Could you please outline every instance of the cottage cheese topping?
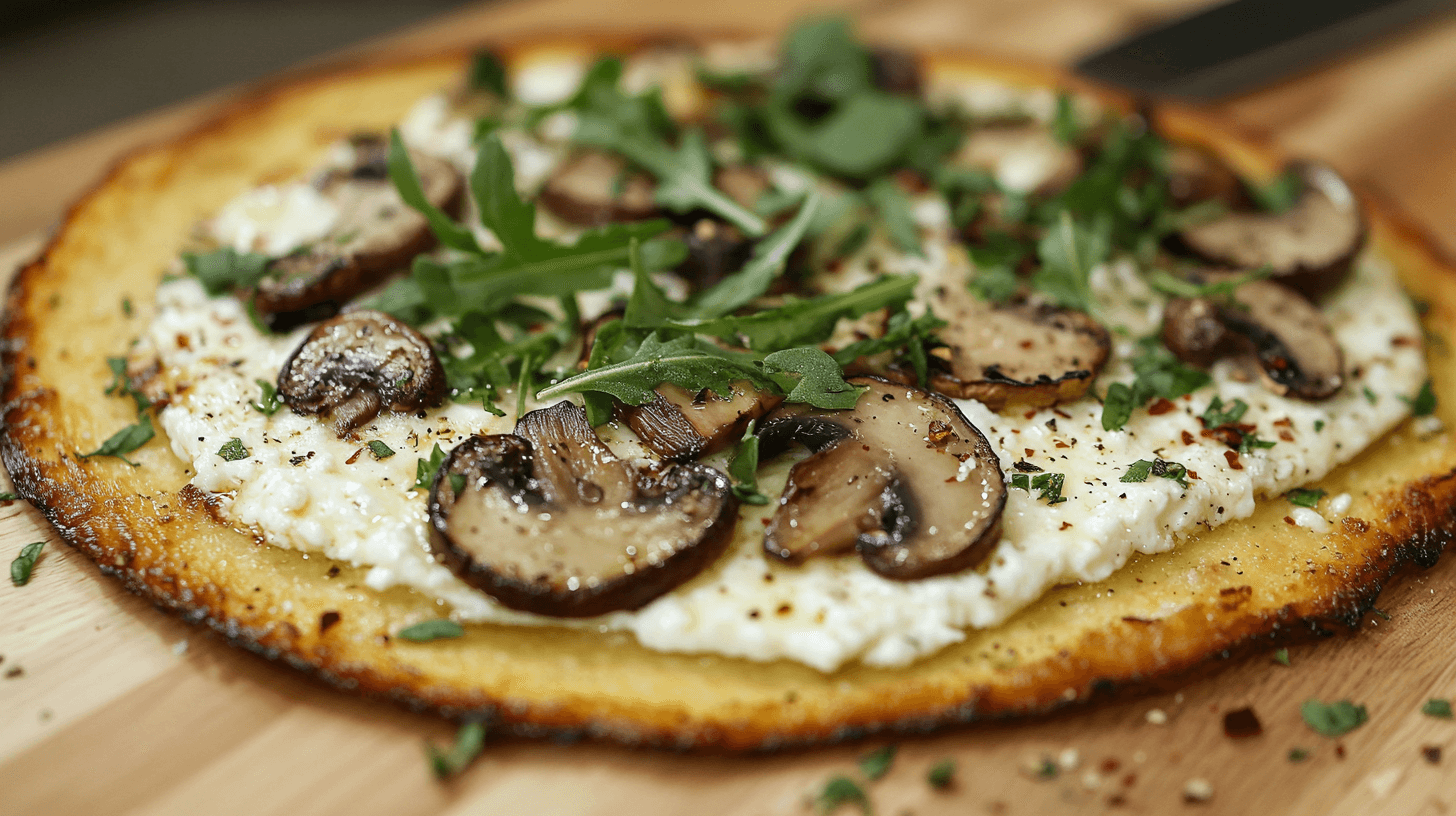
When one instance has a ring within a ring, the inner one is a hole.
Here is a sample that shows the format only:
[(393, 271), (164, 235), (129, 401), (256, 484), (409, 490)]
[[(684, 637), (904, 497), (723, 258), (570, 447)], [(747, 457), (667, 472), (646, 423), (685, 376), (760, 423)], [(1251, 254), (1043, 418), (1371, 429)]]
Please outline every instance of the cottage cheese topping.
[[(675, 652), (707, 652), (765, 661), (788, 658), (828, 672), (854, 659), (875, 666), (902, 665), (963, 639), (966, 627), (993, 627), (1058, 583), (1102, 580), (1134, 555), (1169, 550), (1184, 534), (1252, 514), (1256, 500), (1319, 479), (1401, 421), (1426, 376), (1417, 320), (1386, 263), (1367, 254), (1348, 283), (1329, 300), (1324, 312), (1346, 356), (1347, 384), (1333, 399), (1315, 404), (1273, 396), (1257, 383), (1239, 382), (1228, 364), (1214, 366), (1214, 383), (1157, 416), (1140, 409), (1122, 431), (1102, 431), (1099, 402), (1089, 399), (1033, 413), (995, 414), (974, 401), (957, 403), (994, 446), (1006, 471), (1019, 459), (1065, 475), (1064, 502), (1051, 507), (1026, 491), (1011, 489), (1004, 516), (1004, 537), (984, 569), (912, 582), (890, 581), (873, 574), (856, 558), (824, 558), (792, 568), (769, 560), (761, 552), (763, 521), (773, 507), (745, 507), (728, 553), (697, 577), (641, 609), (583, 621), (552, 619), (511, 611), (460, 581), (429, 553), (424, 491), (414, 488), (416, 462), (437, 444), (445, 451), (472, 434), (508, 433), (516, 417), (495, 417), (477, 406), (449, 403), (421, 417), (386, 413), (359, 431), (359, 441), (340, 440), (320, 420), (280, 411), (271, 418), (252, 408), (260, 379), (272, 381), (307, 329), (285, 336), (262, 336), (234, 298), (209, 299), (194, 279), (164, 283), (146, 345), (161, 358), (165, 384), (188, 384), (159, 415), (175, 454), (196, 467), (195, 486), (224, 496), (222, 511), (238, 525), (262, 533), (270, 543), (367, 567), (367, 584), (377, 590), (403, 585), (437, 599), (444, 613), (460, 621), (566, 626), (630, 632), (647, 648)], [(929, 200), (916, 204), (926, 257), (908, 259), (874, 243), (841, 273), (844, 288), (857, 284), (857, 267), (920, 273), (928, 286), (968, 264), (945, 224), (944, 208)], [(1113, 263), (1091, 276), (1100, 320), (1140, 336), (1156, 327), (1162, 305), (1134, 272)], [(1225, 445), (1199, 435), (1198, 416), (1215, 395), (1251, 406), (1243, 419), (1276, 446), (1241, 456), (1241, 469), (1231, 468)], [(219, 239), (269, 248), (298, 239), (264, 218), (249, 220), (255, 190), (225, 209), (213, 225)], [(433, 103), (423, 103), (404, 130), (418, 149), (462, 160), (460, 144), (428, 144), (430, 132), (446, 141), (460, 138)], [(1120, 484), (1128, 464), (1157, 457), (1179, 462), (1198, 474), (1186, 489), (1168, 478)], [(1096, 388), (1131, 379), (1132, 342), (1122, 340)], [(622, 456), (646, 455), (627, 429), (608, 425), (601, 434)], [(772, 496), (783, 487), (789, 462), (768, 463), (760, 473), (761, 489)], [(303, 205), (287, 222), (316, 230), (326, 214)], [(228, 462), (216, 452), (233, 437), (241, 440), (250, 455)], [(550, 155), (549, 149), (519, 139), (507, 142), (514, 155)], [(397, 453), (380, 461), (363, 445), (380, 440)], [(1319, 533), (1326, 519), (1311, 511), (1297, 522)], [(1002, 98), (983, 88), (976, 93), (999, 104)]]

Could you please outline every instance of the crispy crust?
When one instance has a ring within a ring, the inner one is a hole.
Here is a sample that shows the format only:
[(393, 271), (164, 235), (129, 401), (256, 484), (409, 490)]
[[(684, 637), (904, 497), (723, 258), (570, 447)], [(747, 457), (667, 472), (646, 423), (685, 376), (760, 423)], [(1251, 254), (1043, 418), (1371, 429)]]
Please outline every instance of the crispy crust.
[[(133, 418), (127, 400), (97, 398), (108, 378), (104, 358), (117, 353), (151, 316), (151, 295), (166, 265), (197, 221), (247, 186), (304, 172), (332, 140), (356, 129), (380, 128), (397, 119), (417, 96), (450, 83), (464, 58), (459, 55), (397, 65), (346, 68), (265, 89), (181, 140), (132, 155), (75, 207), (41, 258), (23, 269), (9, 290), (4, 331), (4, 426), (0, 454), (19, 491), (49, 518), (63, 538), (156, 605), (212, 627), (239, 644), (346, 688), (459, 717), (486, 717), (519, 734), (585, 736), (653, 746), (748, 750), (827, 742), (879, 731), (915, 732), (972, 720), (1046, 712), (1120, 686), (1137, 687), (1200, 667), (1217, 656), (1357, 623), (1387, 580), (1407, 565), (1430, 566), (1456, 530), (1456, 446), (1448, 436), (1422, 439), (1407, 424), (1319, 484), (1357, 497), (1351, 515), (1325, 538), (1284, 522), (1281, 503), (1267, 501), (1252, 518), (1219, 527), (1160, 556), (1140, 557), (1099, 585), (1058, 588), (999, 628), (968, 633), (967, 640), (902, 670), (850, 666), (828, 676), (798, 664), (651, 653), (627, 637), (551, 629), (474, 626), (459, 640), (414, 645), (388, 637), (402, 625), (435, 615), (433, 602), (406, 590), (375, 593), (362, 586), (363, 571), (267, 546), (218, 522), (209, 497), (189, 486), (190, 472), (161, 438), (135, 453), (138, 470), (113, 459), (76, 459)], [(1397, 265), (1408, 288), (1428, 303), (1430, 328), (1456, 344), (1456, 271), (1392, 208), (1368, 198), (1373, 244)], [(1155, 111), (1154, 119), (1169, 135), (1206, 144), (1245, 172), (1268, 175), (1284, 163), (1281, 154), (1188, 111)], [(934, 75), (995, 77), (1020, 84), (1086, 87), (1054, 71), (952, 56), (929, 56), (925, 65)], [(514, 60), (553, 49), (585, 52), (635, 43), (576, 38), (507, 49)], [(1429, 355), (1441, 407), (1456, 405), (1456, 362), (1448, 355)], [(122, 295), (139, 305), (131, 319), (117, 307)], [(1095, 90), (1099, 97), (1126, 109), (1129, 101)]]

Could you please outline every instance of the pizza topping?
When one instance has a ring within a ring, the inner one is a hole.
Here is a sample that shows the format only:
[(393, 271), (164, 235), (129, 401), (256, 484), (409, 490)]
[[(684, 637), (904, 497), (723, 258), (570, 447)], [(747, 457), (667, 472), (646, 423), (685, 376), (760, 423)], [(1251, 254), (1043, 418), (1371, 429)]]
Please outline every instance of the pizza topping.
[(1292, 288), (1267, 280), (1254, 280), (1239, 285), (1227, 302), (1211, 298), (1173, 299), (1165, 310), (1163, 337), (1169, 349), (1183, 361), (1205, 367), (1218, 358), (1234, 356), (1257, 362), (1264, 383), (1272, 393), (1317, 401), (1334, 395), (1343, 383), (1343, 354), (1324, 320), (1323, 314)]
[(562, 162), (547, 180), (538, 197), (539, 203), (554, 214), (570, 223), (587, 226), (599, 226), (620, 221), (634, 221), (652, 217), (658, 210), (654, 197), (656, 184), (644, 173), (629, 170), (626, 161), (612, 154), (597, 150), (584, 150)]
[(557, 617), (586, 617), (623, 609), (636, 609), (693, 576), (720, 554), (731, 538), (738, 505), (725, 475), (703, 465), (639, 465), (618, 459), (591, 429), (581, 408), (567, 401), (522, 416), (513, 434), (473, 437), (452, 451), (431, 489), (429, 509), (435, 551), (461, 579), (511, 608)]
[(743, 268), (753, 254), (754, 244), (735, 227), (724, 222), (706, 218), (698, 220), (686, 234), (687, 257), (674, 271), (689, 282), (697, 289), (706, 289)]
[(415, 330), (384, 313), (358, 309), (319, 324), (289, 358), (278, 375), (278, 393), (296, 414), (327, 414), (334, 430), (340, 437), (372, 420), (382, 408), (403, 411), (438, 405), (445, 393), (445, 374), (428, 340)]
[[(285, 331), (303, 323), (331, 316), (353, 297), (378, 283), (389, 273), (405, 267), (413, 257), (436, 244), (425, 218), (404, 204), (387, 174), (387, 144), (381, 137), (371, 136), (352, 139), (355, 160), (349, 168), (327, 174), (319, 189), (340, 213), (325, 238), (270, 262), (262, 278), (257, 282), (252, 305), (274, 331)], [(411, 158), (426, 199), (435, 207), (445, 211), (457, 210), (463, 199), (464, 183), (459, 173), (446, 161), (418, 154)]]
[(629, 426), (646, 445), (665, 459), (690, 460), (722, 450), (740, 438), (748, 424), (782, 402), (782, 396), (754, 388), (750, 382), (733, 382), (731, 396), (724, 398), (707, 388), (694, 393), (668, 382), (658, 386), (653, 400), (642, 406), (622, 405), (619, 410)]
[(1060, 140), (1038, 122), (1009, 124), (990, 124), (977, 128), (968, 136), (958, 152), (950, 160), (952, 166), (980, 168), (990, 172), (1004, 190), (1017, 193), (1053, 194), (1064, 189), (1082, 172), (1083, 160), (1074, 148)]
[(868, 389), (851, 410), (814, 411), (798, 406), (783, 407), (766, 418), (758, 433), (765, 459), (775, 456), (798, 443), (814, 452), (790, 470), (788, 484), (765, 533), (764, 548), (770, 556), (795, 564), (809, 557), (857, 549), (869, 568), (888, 578), (907, 580), (966, 570), (982, 562), (999, 539), (1006, 489), (998, 459), (985, 438), (951, 402), (928, 392), (870, 377), (856, 377), (850, 382)]
[(1298, 194), (1290, 208), (1283, 212), (1234, 211), (1214, 220), (1189, 226), (1178, 232), (1182, 243), (1196, 254), (1213, 263), (1244, 269), (1271, 267), (1275, 278), (1308, 296), (1318, 296), (1334, 288), (1345, 279), (1357, 252), (1364, 244), (1365, 226), (1356, 196), (1335, 170), (1321, 164), (1301, 163), (1291, 167), (1291, 177), (1299, 180)]

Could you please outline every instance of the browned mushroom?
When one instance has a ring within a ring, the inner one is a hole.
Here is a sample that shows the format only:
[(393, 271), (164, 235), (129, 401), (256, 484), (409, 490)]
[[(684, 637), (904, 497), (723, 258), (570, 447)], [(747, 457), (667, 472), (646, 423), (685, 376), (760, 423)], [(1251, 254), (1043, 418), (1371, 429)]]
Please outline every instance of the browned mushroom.
[(731, 540), (738, 505), (725, 475), (701, 464), (642, 467), (617, 459), (591, 429), (581, 408), (567, 401), (523, 415), (513, 434), (474, 437), (452, 450), (432, 485), (429, 504), (433, 549), (459, 578), (512, 608), (555, 617), (585, 617), (639, 607), (692, 577), (719, 555)]
[[(929, 349), (930, 388), (953, 397), (978, 400), (997, 412), (1011, 406), (1039, 408), (1080, 398), (1088, 389), (1111, 353), (1108, 331), (1084, 312), (1025, 302), (997, 306), (984, 301), (958, 287), (948, 286), (937, 291), (930, 305), (933, 312), (949, 322), (939, 333), (946, 345)], [(911, 382), (914, 374), (898, 364), (892, 368), (892, 377)]]
[[(1308, 400), (1322, 400), (1334, 395), (1343, 384), (1343, 361), (1341, 349), (1328, 328), (1320, 311), (1293, 289), (1268, 279), (1239, 284), (1232, 297), (1232, 303), (1205, 298), (1171, 300), (1165, 309), (1163, 339), (1171, 351), (1182, 360), (1203, 367), (1222, 357), (1242, 357), (1257, 364), (1266, 387), (1273, 393)], [(1199, 280), (1210, 280), (1209, 274)]]
[(1216, 201), (1232, 208), (1247, 204), (1241, 181), (1226, 164), (1205, 150), (1186, 145), (1172, 144), (1167, 151), (1167, 178), (1169, 199), (1176, 205), (1182, 207), (1205, 201)]
[(747, 238), (735, 226), (714, 219), (704, 218), (698, 220), (686, 234), (687, 257), (673, 271), (699, 290), (713, 286), (727, 276), (740, 270), (752, 256), (754, 245), (753, 241)]
[(872, 570), (891, 579), (911, 580), (973, 568), (984, 561), (998, 540), (1007, 491), (998, 458), (985, 438), (948, 399), (925, 391), (872, 377), (854, 377), (849, 382), (867, 387), (853, 410), (821, 411), (801, 405), (786, 406), (769, 415), (758, 432), (763, 458), (775, 456), (794, 444), (803, 444), (814, 453), (790, 469), (788, 484), (765, 533), (764, 550), (772, 557), (794, 564), (816, 555), (840, 553), (854, 547)]
[(1303, 186), (1295, 205), (1284, 213), (1236, 211), (1210, 221), (1184, 228), (1177, 236), (1183, 245), (1208, 262), (1239, 269), (1271, 268), (1276, 279), (1313, 298), (1333, 289), (1344, 280), (1365, 240), (1365, 226), (1358, 199), (1336, 171), (1322, 164), (1299, 163), (1290, 168)]
[(740, 438), (749, 422), (762, 416), (783, 401), (778, 395), (757, 390), (748, 382), (734, 383), (732, 396), (726, 399), (707, 389), (695, 394), (670, 383), (658, 385), (654, 401), (642, 406), (620, 405), (618, 413), (646, 445), (665, 459), (685, 461), (698, 458), (726, 448)]
[(278, 377), (278, 393), (296, 414), (325, 414), (337, 434), (343, 436), (372, 419), (385, 407), (401, 412), (439, 405), (447, 388), (444, 371), (429, 342), (422, 334), (385, 313), (368, 310), (349, 311), (318, 325), (286, 361)]
[(903, 49), (884, 47), (877, 47), (870, 50), (871, 75), (873, 84), (878, 88), (889, 93), (916, 96), (920, 94), (923, 82), (921, 74), (920, 61), (914, 53)]
[(991, 173), (1001, 187), (1014, 192), (1050, 195), (1065, 189), (1083, 170), (1083, 158), (1075, 148), (1060, 141), (1044, 126), (1038, 123), (1004, 124), (986, 124), (971, 131), (950, 161), (954, 165), (984, 169)]
[(539, 194), (539, 202), (555, 215), (571, 223), (586, 226), (601, 226), (612, 222), (641, 220), (651, 217), (658, 212), (655, 197), (656, 184), (645, 173), (629, 171), (625, 160), (611, 154), (594, 150), (583, 150), (562, 162), (548, 178)]
[[(273, 331), (285, 331), (302, 324), (332, 316), (353, 297), (382, 281), (388, 274), (406, 266), (412, 258), (434, 246), (435, 238), (423, 216), (403, 203), (386, 173), (387, 143), (379, 136), (354, 137), (354, 162), (348, 170), (329, 173), (320, 182), (321, 192), (338, 208), (339, 216), (328, 235), (310, 246), (271, 262), (252, 299), (257, 311)], [(463, 200), (464, 183), (460, 175), (449, 163), (432, 157), (410, 154), (427, 200), (444, 211), (457, 214)]]

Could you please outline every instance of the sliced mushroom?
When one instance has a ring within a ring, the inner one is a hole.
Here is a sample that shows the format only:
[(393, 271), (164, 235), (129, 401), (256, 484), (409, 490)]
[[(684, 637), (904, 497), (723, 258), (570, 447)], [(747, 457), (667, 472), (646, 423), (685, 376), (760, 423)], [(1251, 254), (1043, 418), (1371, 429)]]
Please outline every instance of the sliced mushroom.
[(1169, 199), (1176, 205), (1182, 207), (1205, 201), (1217, 201), (1229, 207), (1237, 207), (1247, 203), (1241, 181), (1226, 164), (1208, 152), (1188, 145), (1175, 144), (1168, 147), (1167, 154), (1167, 178)]
[(870, 52), (871, 75), (874, 86), (888, 93), (919, 96), (923, 85), (919, 59), (912, 52), (902, 49), (886, 47), (875, 47)]
[(840, 553), (854, 547), (872, 570), (891, 579), (911, 580), (973, 568), (985, 560), (999, 538), (1006, 491), (999, 460), (985, 438), (948, 399), (925, 391), (872, 377), (854, 377), (849, 381), (868, 388), (852, 410), (820, 411), (800, 405), (787, 406), (770, 414), (759, 431), (761, 457), (774, 457), (794, 444), (803, 444), (814, 453), (791, 468), (787, 486), (766, 531), (763, 549), (772, 557), (794, 564), (816, 555)]
[(556, 617), (589, 617), (616, 610), (638, 608), (692, 577), (721, 554), (731, 538), (738, 504), (723, 473), (699, 464), (642, 467), (617, 459), (591, 429), (581, 408), (566, 402), (523, 415), (513, 434), (472, 437), (451, 452), (432, 485), (429, 504), (433, 549), (458, 577), (511, 608)]
[(665, 459), (684, 461), (698, 458), (726, 448), (741, 438), (749, 422), (762, 416), (783, 401), (778, 395), (757, 390), (748, 382), (734, 383), (732, 397), (724, 398), (709, 390), (694, 394), (668, 382), (657, 387), (654, 401), (642, 406), (621, 405), (618, 413), (646, 445)]
[(706, 289), (741, 269), (752, 256), (754, 246), (753, 241), (745, 237), (736, 227), (716, 219), (704, 218), (698, 220), (686, 234), (687, 258), (673, 271), (698, 289)]
[[(979, 299), (959, 287), (949, 286), (936, 291), (930, 310), (949, 322), (939, 333), (946, 345), (930, 349), (930, 388), (956, 398), (977, 400), (998, 412), (1009, 406), (1039, 408), (1078, 399), (1084, 395), (1110, 355), (1110, 340), (1106, 329), (1085, 313), (1027, 301), (998, 306)], [(913, 373), (897, 363), (892, 372), (897, 379), (912, 381)]]
[(1049, 195), (1064, 189), (1083, 171), (1083, 159), (1076, 149), (1058, 140), (1045, 126), (1038, 123), (981, 126), (971, 131), (950, 162), (955, 165), (979, 168), (989, 171), (1001, 187), (1016, 192)]
[(1183, 245), (1208, 262), (1239, 269), (1271, 268), (1276, 279), (1313, 298), (1342, 283), (1365, 239), (1365, 226), (1358, 199), (1336, 171), (1321, 164), (1301, 163), (1290, 167), (1304, 186), (1294, 206), (1284, 213), (1234, 211), (1218, 219), (1182, 229), (1178, 237)]
[(539, 195), (539, 202), (557, 216), (571, 223), (586, 226), (601, 226), (612, 222), (642, 220), (659, 212), (655, 200), (655, 183), (645, 174), (629, 170), (624, 160), (602, 151), (584, 150), (565, 160), (548, 178)]
[(439, 405), (447, 387), (444, 371), (427, 338), (409, 326), (384, 313), (363, 309), (347, 312), (318, 325), (286, 361), (278, 377), (278, 393), (296, 414), (324, 414), (338, 435), (343, 436), (373, 419), (384, 407), (400, 412)]
[(1275, 394), (1309, 400), (1322, 400), (1334, 395), (1343, 384), (1343, 359), (1341, 349), (1330, 331), (1321, 312), (1293, 288), (1269, 280), (1246, 282), (1234, 290), (1233, 303), (1223, 303), (1208, 298), (1171, 300), (1165, 310), (1163, 334), (1165, 343), (1178, 358), (1203, 367), (1222, 357), (1241, 357), (1256, 362), (1266, 387)]
[[(435, 238), (423, 216), (404, 204), (386, 174), (387, 145), (380, 136), (353, 138), (354, 162), (348, 170), (330, 173), (321, 180), (321, 192), (338, 208), (339, 216), (329, 234), (309, 247), (272, 261), (253, 295), (254, 306), (273, 331), (285, 331), (304, 323), (330, 317), (353, 297), (382, 281), (390, 273), (406, 266), (413, 257), (435, 246)], [(457, 213), (463, 201), (464, 184), (460, 175), (449, 163), (426, 155), (410, 154), (427, 200), (446, 212)]]

